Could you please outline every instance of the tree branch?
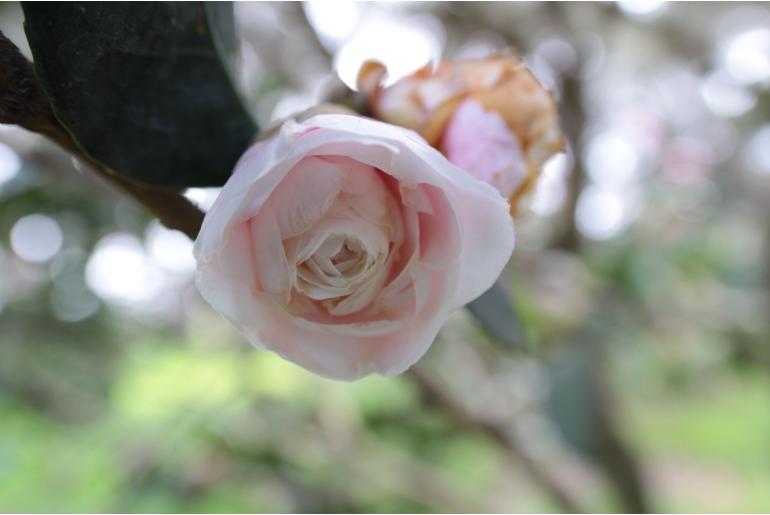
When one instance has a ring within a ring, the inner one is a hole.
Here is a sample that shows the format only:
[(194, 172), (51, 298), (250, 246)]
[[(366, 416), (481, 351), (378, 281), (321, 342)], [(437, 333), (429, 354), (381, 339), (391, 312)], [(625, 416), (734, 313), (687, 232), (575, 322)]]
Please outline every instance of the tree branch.
[(545, 469), (501, 426), (490, 422), (473, 418), (449, 396), (442, 389), (438, 387), (417, 367), (413, 367), (407, 372), (417, 385), (426, 401), (440, 408), (450, 415), (453, 421), (463, 429), (483, 434), (497, 443), (507, 451), (507, 455), (515, 465), (522, 466), (535, 483), (554, 499), (563, 511), (567, 513), (584, 513), (579, 504), (566, 489), (547, 473)]
[(0, 123), (18, 125), (30, 131), (42, 134), (87, 164), (100, 176), (115, 187), (141, 203), (158, 218), (160, 222), (169, 228), (181, 231), (192, 239), (196, 239), (204, 214), (192, 203), (179, 192), (157, 189), (124, 179), (86, 154), (56, 118), (47, 97), (35, 76), (33, 66), (19, 51), (17, 47), (0, 32)]

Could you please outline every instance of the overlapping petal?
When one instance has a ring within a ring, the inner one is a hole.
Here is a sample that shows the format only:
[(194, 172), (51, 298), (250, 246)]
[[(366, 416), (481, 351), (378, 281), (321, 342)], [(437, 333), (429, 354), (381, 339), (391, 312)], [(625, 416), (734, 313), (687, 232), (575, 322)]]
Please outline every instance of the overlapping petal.
[(203, 296), (254, 344), (273, 351), (323, 376), (350, 380), (374, 372), (390, 375), (404, 371), (425, 353), (451, 311), (469, 301), (490, 287), (508, 260), (513, 248), (513, 229), (506, 200), (493, 188), (453, 165), (414, 132), (380, 122), (347, 115), (319, 115), (300, 123), (289, 122), (268, 140), (258, 144), (243, 156), (217, 201), (207, 215), (194, 249), (198, 262), (197, 284)]

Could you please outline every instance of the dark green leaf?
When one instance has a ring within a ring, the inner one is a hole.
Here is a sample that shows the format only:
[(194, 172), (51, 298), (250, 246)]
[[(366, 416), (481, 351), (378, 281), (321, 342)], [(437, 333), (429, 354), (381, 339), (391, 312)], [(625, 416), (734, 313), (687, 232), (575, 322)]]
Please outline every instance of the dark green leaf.
[(236, 47), (231, 3), (129, 2), (107, 3), (56, 2), (52, 3), (24, 3), (25, 28), (34, 59), (36, 72), (60, 121), (87, 153), (117, 173), (148, 184), (172, 187), (222, 185), (227, 179), (236, 161), (255, 135), (257, 129), (232, 85), (229, 74), (233, 61), (232, 52)]
[(591, 342), (580, 342), (569, 346), (553, 357), (549, 367), (551, 386), (550, 394), (546, 407), (561, 435), (568, 444), (591, 459), (596, 459), (600, 456), (602, 443), (599, 411), (602, 407), (596, 397), (596, 388), (593, 375), (599, 345)]
[(492, 287), (475, 300), (469, 303), (467, 307), (486, 333), (497, 342), (511, 349), (520, 347), (523, 342), (523, 334), (521, 325), (511, 299), (500, 283), (495, 283)]

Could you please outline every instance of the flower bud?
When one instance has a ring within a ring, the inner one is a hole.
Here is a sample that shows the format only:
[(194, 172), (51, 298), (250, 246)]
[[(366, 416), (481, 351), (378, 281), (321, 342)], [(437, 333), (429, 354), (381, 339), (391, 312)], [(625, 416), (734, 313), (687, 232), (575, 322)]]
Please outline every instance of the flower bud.
[(544, 161), (563, 148), (563, 139), (557, 121), (555, 101), (519, 59), (504, 53), (477, 60), (445, 61), (434, 70), (427, 66), (387, 87), (382, 86), (386, 71), (383, 65), (370, 61), (362, 66), (358, 79), (358, 90), (366, 97), (371, 115), (381, 120), (415, 130), (452, 162), (481, 180), (493, 185), (509, 200), (513, 215), (523, 195), (532, 189)]

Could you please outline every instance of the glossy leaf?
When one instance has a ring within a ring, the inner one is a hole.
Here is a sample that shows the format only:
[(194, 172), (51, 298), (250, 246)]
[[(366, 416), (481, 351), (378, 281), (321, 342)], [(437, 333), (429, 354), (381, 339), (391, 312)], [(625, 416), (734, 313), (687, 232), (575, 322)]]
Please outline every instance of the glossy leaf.
[(24, 3), (25, 29), (34, 58), (35, 70), (60, 121), (86, 153), (121, 175), (152, 185), (173, 187), (222, 185), (229, 176), (234, 164), (256, 133), (257, 128), (245, 109), (229, 78), (236, 45), (231, 3), (129, 2), (58, 2), (54, 3)]

